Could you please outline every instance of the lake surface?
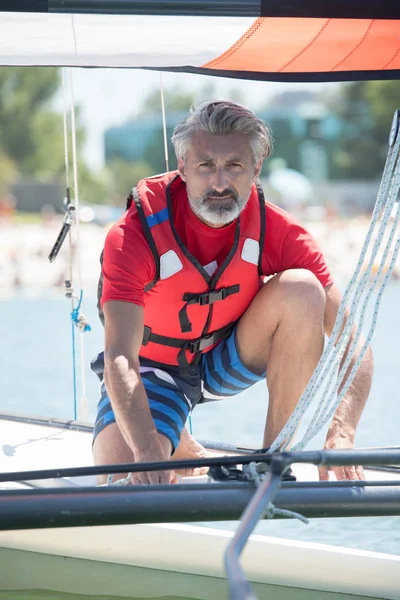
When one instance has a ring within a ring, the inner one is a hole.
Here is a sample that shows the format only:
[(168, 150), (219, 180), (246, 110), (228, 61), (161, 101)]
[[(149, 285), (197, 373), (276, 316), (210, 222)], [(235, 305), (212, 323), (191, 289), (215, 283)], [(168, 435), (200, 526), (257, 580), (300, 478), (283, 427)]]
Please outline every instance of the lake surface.
[[(3, 350), (0, 371), (1, 396), (0, 410), (48, 417), (73, 418), (73, 395), (70, 302), (58, 294), (51, 297), (32, 292), (0, 300), (0, 338)], [(400, 283), (392, 283), (388, 288), (382, 300), (376, 332), (372, 343), (375, 366), (373, 388), (358, 429), (356, 443), (358, 447), (373, 446), (400, 445), (400, 396), (399, 392), (400, 354), (399, 349), (400, 327)], [(255, 532), (272, 536), (325, 543), (390, 553), (400, 554), (400, 517), (382, 518), (315, 519), (308, 525), (290, 520), (261, 523)], [(233, 399), (197, 407), (193, 416), (193, 434), (200, 438), (230, 443), (260, 446), (267, 406), (267, 396), (264, 382)], [(96, 299), (88, 296), (84, 303), (83, 311), (92, 326), (92, 331), (84, 334), (87, 394), (90, 418), (94, 419), (99, 390), (99, 382), (89, 367), (90, 358), (103, 348), (103, 330), (96, 314)], [(322, 448), (325, 432), (322, 432), (310, 443), (309, 448)], [(218, 527), (233, 529), (236, 523), (218, 523)], [(80, 381), (78, 381), (78, 399), (80, 396)], [(78, 353), (78, 376), (80, 366)]]

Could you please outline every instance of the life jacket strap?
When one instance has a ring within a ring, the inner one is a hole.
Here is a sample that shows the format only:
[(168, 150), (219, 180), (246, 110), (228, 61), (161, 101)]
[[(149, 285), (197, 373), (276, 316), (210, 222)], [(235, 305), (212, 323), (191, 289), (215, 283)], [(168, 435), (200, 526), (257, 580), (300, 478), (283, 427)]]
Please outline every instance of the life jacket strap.
[[(177, 359), (180, 370), (184, 375), (190, 365), (186, 356), (186, 350), (193, 354), (198, 355), (207, 348), (212, 346), (229, 337), (237, 321), (235, 321), (222, 328), (208, 334), (192, 340), (187, 340), (160, 335), (152, 332), (151, 327), (144, 326), (144, 334), (142, 344), (145, 346), (150, 342), (180, 349)], [(197, 362), (195, 357), (194, 362)]]
[(183, 299), (186, 303), (179, 312), (179, 319), (182, 332), (186, 333), (192, 331), (192, 325), (188, 318), (187, 307), (192, 304), (198, 304), (201, 306), (210, 305), (218, 301), (223, 300), (230, 296), (230, 295), (238, 293), (240, 289), (240, 284), (236, 284), (231, 286), (220, 288), (219, 289), (202, 293), (186, 293), (183, 295)]

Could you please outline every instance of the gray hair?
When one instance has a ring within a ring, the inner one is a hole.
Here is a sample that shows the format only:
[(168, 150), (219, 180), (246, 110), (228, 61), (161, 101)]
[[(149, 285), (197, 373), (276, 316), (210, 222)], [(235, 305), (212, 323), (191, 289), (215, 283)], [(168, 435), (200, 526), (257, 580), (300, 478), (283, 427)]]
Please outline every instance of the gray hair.
[(272, 138), (268, 126), (251, 111), (240, 105), (230, 101), (207, 101), (190, 108), (189, 115), (180, 122), (175, 128), (171, 139), (177, 158), (185, 161), (191, 142), (191, 138), (196, 132), (201, 131), (212, 134), (222, 134), (239, 133), (248, 137), (251, 148), (254, 164), (258, 164), (262, 158), (268, 158), (272, 151)]

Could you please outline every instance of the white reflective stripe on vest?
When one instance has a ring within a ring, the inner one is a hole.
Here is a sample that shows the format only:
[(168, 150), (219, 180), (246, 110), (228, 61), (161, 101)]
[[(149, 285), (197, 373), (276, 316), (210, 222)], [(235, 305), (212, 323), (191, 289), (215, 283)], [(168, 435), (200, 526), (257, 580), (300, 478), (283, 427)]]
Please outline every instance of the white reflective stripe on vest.
[(183, 264), (178, 256), (175, 251), (170, 250), (164, 254), (160, 257), (160, 279), (163, 280), (168, 278), (177, 273), (183, 269)]
[(251, 238), (247, 238), (244, 243), (241, 256), (242, 259), (247, 262), (256, 265), (258, 265), (260, 249), (259, 248), (259, 242)]

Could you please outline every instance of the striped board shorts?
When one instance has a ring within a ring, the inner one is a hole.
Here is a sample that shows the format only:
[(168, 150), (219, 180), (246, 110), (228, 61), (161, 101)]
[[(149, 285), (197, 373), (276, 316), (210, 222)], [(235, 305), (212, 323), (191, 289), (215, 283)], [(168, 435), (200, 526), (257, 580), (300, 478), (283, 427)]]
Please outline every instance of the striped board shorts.
[[(157, 431), (167, 437), (171, 442), (174, 451), (178, 445), (181, 432), (184, 427), (189, 414), (197, 404), (221, 399), (237, 395), (261, 380), (265, 379), (265, 374), (259, 375), (252, 372), (242, 364), (237, 349), (235, 338), (236, 332), (236, 327), (227, 339), (222, 341), (209, 352), (203, 354), (200, 361), (197, 365), (190, 365), (189, 370), (183, 379), (178, 367), (162, 365), (152, 362), (147, 359), (140, 359), (140, 373), (147, 395), (151, 412)], [(97, 410), (97, 416), (94, 428), (93, 441), (103, 429), (116, 420), (104, 382), (101, 382), (101, 396)], [(104, 363), (103, 352), (92, 361), (92, 369), (102, 378), (100, 365)]]

